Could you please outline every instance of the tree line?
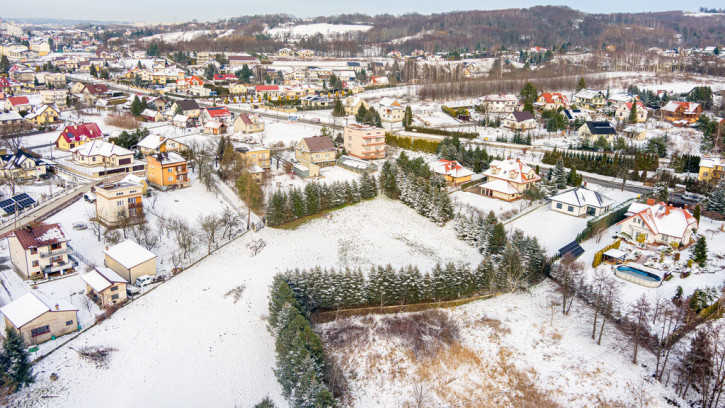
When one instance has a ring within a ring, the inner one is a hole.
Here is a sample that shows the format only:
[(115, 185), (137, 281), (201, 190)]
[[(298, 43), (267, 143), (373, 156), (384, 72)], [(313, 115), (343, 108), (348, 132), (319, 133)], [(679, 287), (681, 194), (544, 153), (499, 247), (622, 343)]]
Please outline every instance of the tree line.
[(376, 178), (364, 172), (358, 181), (335, 182), (330, 184), (318, 183), (308, 183), (303, 189), (295, 187), (287, 191), (276, 191), (269, 199), (267, 206), (267, 226), (277, 226), (290, 221), (340, 207), (376, 197), (378, 193)]
[(574, 167), (580, 171), (590, 172), (607, 176), (616, 176), (621, 175), (623, 170), (632, 171), (655, 171), (659, 165), (659, 161), (656, 154), (641, 152), (636, 152), (631, 155), (621, 155), (617, 153), (609, 155), (571, 151), (561, 152), (556, 150), (552, 151), (546, 151), (541, 163), (554, 165), (560, 157), (563, 160), (564, 166), (570, 168)]

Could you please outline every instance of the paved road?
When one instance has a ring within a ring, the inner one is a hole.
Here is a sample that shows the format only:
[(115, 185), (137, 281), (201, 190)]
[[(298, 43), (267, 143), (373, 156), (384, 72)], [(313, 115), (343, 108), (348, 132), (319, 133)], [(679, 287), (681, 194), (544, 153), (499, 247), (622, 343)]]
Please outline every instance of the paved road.
[(22, 214), (17, 220), (13, 220), (13, 222), (9, 222), (0, 228), (0, 237), (16, 229), (37, 221), (41, 221), (48, 217), (54, 211), (87, 192), (100, 181), (95, 182), (90, 182), (81, 186), (80, 187), (65, 194), (48, 201), (26, 213)]

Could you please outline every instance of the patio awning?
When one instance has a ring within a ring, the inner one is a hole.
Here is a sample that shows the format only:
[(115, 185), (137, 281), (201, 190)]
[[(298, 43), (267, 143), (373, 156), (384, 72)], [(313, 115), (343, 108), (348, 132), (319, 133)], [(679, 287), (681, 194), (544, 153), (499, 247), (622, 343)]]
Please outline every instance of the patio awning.
[(603, 255), (615, 259), (623, 259), (627, 254), (627, 252), (619, 250), (620, 249), (610, 249), (603, 253)]

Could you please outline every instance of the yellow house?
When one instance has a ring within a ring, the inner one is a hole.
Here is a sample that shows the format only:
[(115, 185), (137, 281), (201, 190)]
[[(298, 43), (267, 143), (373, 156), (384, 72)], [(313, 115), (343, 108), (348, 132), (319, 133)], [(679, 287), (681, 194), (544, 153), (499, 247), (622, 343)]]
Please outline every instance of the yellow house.
[(370, 106), (368, 102), (363, 99), (359, 97), (348, 96), (343, 102), (344, 109), (346, 115), (356, 115), (360, 107), (363, 106), (369, 110)]
[(97, 267), (80, 278), (86, 283), (86, 295), (103, 308), (124, 302), (127, 299), (126, 290), (127, 281), (115, 272), (109, 268), (101, 267)]
[(245, 161), (247, 167), (257, 166), (263, 169), (269, 169), (271, 166), (271, 156), (270, 149), (262, 147), (250, 148), (245, 148), (243, 147), (235, 149), (238, 153)]
[(470, 181), (474, 171), (465, 168), (456, 161), (442, 160), (442, 159), (435, 162), (431, 167), (433, 172), (442, 176), (448, 184), (457, 185)]
[(244, 95), (248, 93), (248, 87), (241, 83), (236, 83), (229, 86), (229, 91), (231, 95)]
[(251, 133), (261, 132), (264, 131), (264, 123), (258, 115), (252, 114), (241, 114), (234, 119), (233, 126), (234, 132)]
[(182, 188), (190, 186), (190, 180), (188, 174), (187, 161), (179, 154), (172, 152), (166, 152), (164, 153), (158, 153), (147, 156), (148, 164), (148, 179), (151, 184), (162, 189), (173, 188)]
[(488, 197), (499, 199), (506, 201), (512, 201), (523, 197), (523, 192), (536, 183), (541, 181), (541, 179), (532, 168), (519, 160), (508, 159), (506, 160), (495, 160), (490, 163), (489, 169), (483, 173), (487, 182), (480, 186), (481, 194)]
[(32, 112), (25, 116), (25, 120), (39, 126), (56, 122), (59, 117), (59, 112), (58, 108), (54, 105), (49, 105), (43, 104), (33, 108)]
[(156, 255), (131, 240), (126, 240), (116, 245), (106, 249), (104, 252), (105, 256), (104, 262), (106, 266), (118, 274), (124, 279), (131, 284), (135, 283), (138, 278), (143, 275), (156, 276)]
[(703, 155), (700, 161), (700, 166), (697, 180), (718, 183), (725, 178), (725, 161), (722, 157)]
[(49, 166), (47, 162), (42, 159), (39, 155), (29, 152), (23, 149), (19, 149), (15, 154), (0, 155), (0, 176), (5, 177), (13, 177), (18, 180), (34, 178), (38, 178), (46, 174)]
[(5, 326), (17, 330), (22, 337), (26, 345), (32, 345), (39, 344), (79, 329), (77, 314), (78, 309), (66, 301), (60, 299), (52, 300), (37, 292), (31, 291), (13, 301), (0, 309), (5, 321)]
[(96, 217), (100, 223), (109, 226), (116, 226), (123, 218), (134, 219), (143, 217), (142, 188), (141, 184), (126, 182), (117, 182), (119, 183), (101, 185), (96, 187)]
[(295, 158), (303, 164), (311, 163), (322, 167), (335, 165), (336, 159), (336, 150), (331, 138), (327, 136), (315, 136), (302, 139), (295, 147)]
[(144, 154), (147, 155), (156, 153), (177, 152), (181, 152), (190, 148), (187, 145), (174, 139), (173, 139), (158, 135), (148, 135), (137, 144), (138, 149)]

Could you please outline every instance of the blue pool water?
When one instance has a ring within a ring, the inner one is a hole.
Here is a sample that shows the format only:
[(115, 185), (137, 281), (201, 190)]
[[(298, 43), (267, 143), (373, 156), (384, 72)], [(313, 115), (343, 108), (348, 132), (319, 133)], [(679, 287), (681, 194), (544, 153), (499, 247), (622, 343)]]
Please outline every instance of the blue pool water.
[(648, 281), (657, 282), (661, 281), (660, 277), (654, 274), (634, 268), (627, 266), (620, 266), (616, 268), (619, 271)]

